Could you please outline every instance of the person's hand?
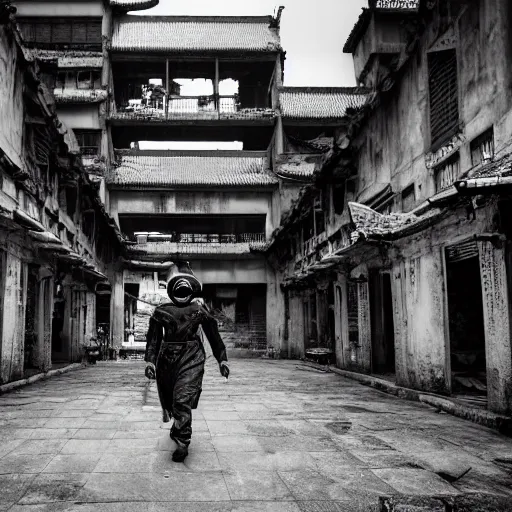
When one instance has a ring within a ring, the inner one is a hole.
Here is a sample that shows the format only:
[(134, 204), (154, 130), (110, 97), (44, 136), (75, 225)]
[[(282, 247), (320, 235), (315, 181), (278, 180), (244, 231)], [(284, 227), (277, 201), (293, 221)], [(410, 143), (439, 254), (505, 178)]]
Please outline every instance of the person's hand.
[(227, 379), (229, 377), (229, 373), (230, 373), (229, 367), (226, 361), (221, 361), (220, 365), (220, 371), (221, 375)]
[(154, 364), (150, 363), (147, 363), (145, 370), (145, 376), (149, 379), (153, 380), (156, 379), (156, 370)]

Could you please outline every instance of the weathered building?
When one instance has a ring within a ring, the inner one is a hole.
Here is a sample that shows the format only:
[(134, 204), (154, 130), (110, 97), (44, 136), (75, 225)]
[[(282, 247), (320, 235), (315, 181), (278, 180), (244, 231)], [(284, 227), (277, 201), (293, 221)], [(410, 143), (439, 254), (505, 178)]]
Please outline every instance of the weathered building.
[[(102, 201), (126, 238), (122, 257), (109, 275), (112, 285), (110, 328), (113, 347), (142, 348), (151, 306), (166, 298), (162, 283), (171, 260), (187, 259), (205, 285), (205, 299), (216, 312), (228, 343), (262, 349), (279, 345), (280, 330), (275, 328), (280, 295), (274, 271), (257, 249), (264, 244), (278, 224), (281, 213), (298, 189), (278, 177), (276, 155), (283, 153), (282, 120), (278, 110), (284, 56), (279, 37), (280, 10), (277, 16), (227, 17), (133, 16), (126, 12), (154, 7), (159, 1), (137, 1), (97, 0), (68, 2), (52, 1), (18, 0), (18, 20), (27, 45), (45, 70), (49, 87), (54, 90), (59, 116), (76, 134), (87, 171), (100, 179)], [(150, 147), (175, 147), (199, 142), (220, 144), (237, 142), (239, 150), (155, 150)], [(207, 85), (209, 93), (186, 94), (183, 86), (193, 80)]]
[(101, 306), (97, 301), (97, 295), (110, 290), (105, 270), (120, 251), (120, 239), (100, 200), (99, 185), (85, 172), (80, 156), (80, 151), (73, 133), (57, 116), (54, 96), (46, 84), (46, 75), (23, 42), (13, 16), (14, 10), (7, 2), (0, 5), (0, 112), (0, 239), (0, 382), (5, 383), (48, 370), (55, 364), (81, 361), (84, 346), (94, 344), (97, 330), (97, 315), (102, 316)]
[[(353, 54), (357, 81), (372, 91), (366, 108), (349, 120), (334, 157), (325, 160), (313, 186), (307, 188), (269, 247), (282, 272), (289, 322), (287, 347), (290, 355), (303, 355), (313, 334), (311, 309), (316, 310), (316, 328), (321, 330), (319, 345), (334, 348), (338, 367), (388, 376), (402, 386), (472, 399), (472, 403), (487, 403), (489, 410), (506, 413), (512, 411), (512, 364), (510, 330), (510, 264), (509, 189), (512, 105), (512, 77), (509, 64), (512, 50), (508, 27), (512, 17), (512, 7), (508, 1), (438, 1), (430, 2), (373, 2), (364, 10), (344, 49)], [(304, 231), (308, 215), (315, 210), (316, 196), (327, 181), (327, 189), (337, 187), (338, 216), (333, 202), (327, 211), (341, 224), (339, 243), (313, 238), (312, 247), (290, 246), (286, 238), (298, 230)], [(306, 300), (301, 289), (320, 289), (331, 285), (326, 306)], [(304, 327), (298, 325), (297, 316), (304, 319)]]

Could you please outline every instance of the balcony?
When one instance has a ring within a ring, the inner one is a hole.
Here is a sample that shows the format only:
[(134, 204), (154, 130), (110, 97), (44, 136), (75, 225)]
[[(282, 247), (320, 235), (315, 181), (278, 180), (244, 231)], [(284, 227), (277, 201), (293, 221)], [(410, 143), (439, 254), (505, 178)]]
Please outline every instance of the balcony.
[(128, 246), (128, 251), (131, 257), (139, 259), (150, 256), (152, 259), (180, 257), (181, 258), (199, 256), (209, 257), (222, 256), (251, 256), (251, 250), (262, 248), (266, 242), (264, 233), (222, 234), (213, 234), (183, 233), (178, 234), (144, 233), (139, 232), (135, 234), (137, 242)]
[(188, 96), (166, 95), (157, 101), (150, 101), (149, 105), (143, 105), (143, 100), (129, 100), (129, 104), (110, 114), (109, 119), (117, 124), (162, 123), (176, 121), (254, 121), (272, 124), (276, 112), (270, 108), (241, 108), (237, 95), (227, 96)]

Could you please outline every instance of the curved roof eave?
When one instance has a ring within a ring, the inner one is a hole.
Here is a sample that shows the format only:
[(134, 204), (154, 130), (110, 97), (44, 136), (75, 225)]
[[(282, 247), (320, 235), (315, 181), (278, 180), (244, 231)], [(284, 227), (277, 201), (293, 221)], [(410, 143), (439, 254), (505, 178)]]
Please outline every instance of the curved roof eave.
[(131, 11), (142, 10), (146, 10), (154, 7), (159, 4), (159, 0), (110, 0), (110, 4), (113, 8), (121, 10), (125, 12)]

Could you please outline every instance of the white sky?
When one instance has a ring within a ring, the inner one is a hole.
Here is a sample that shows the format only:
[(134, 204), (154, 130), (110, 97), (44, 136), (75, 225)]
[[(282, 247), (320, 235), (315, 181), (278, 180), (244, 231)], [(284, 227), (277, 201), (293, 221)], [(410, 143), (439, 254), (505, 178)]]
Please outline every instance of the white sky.
[(343, 54), (342, 48), (363, 7), (367, 7), (368, 0), (280, 0), (184, 0), (160, 0), (160, 4), (152, 9), (131, 14), (150, 15), (269, 15), (274, 13), (279, 5), (285, 5), (281, 20), (281, 43), (286, 53), (284, 85), (295, 86), (355, 86), (352, 56)]

